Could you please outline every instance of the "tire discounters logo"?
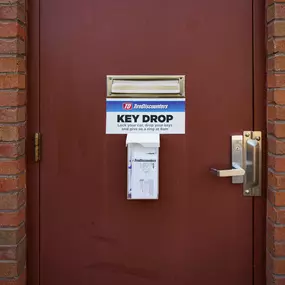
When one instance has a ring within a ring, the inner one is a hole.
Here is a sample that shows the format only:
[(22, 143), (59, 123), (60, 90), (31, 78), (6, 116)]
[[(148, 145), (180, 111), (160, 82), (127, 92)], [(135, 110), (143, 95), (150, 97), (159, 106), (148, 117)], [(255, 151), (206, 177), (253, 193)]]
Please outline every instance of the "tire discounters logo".
[(132, 105), (134, 104), (132, 103), (127, 102), (122, 104), (122, 108), (125, 110), (132, 110), (133, 108), (136, 109), (168, 109), (168, 105), (158, 104), (150, 104), (152, 105), (146, 104), (136, 104)]
[(123, 103), (122, 106), (123, 109), (126, 110), (132, 110), (133, 106), (133, 104), (131, 103)]

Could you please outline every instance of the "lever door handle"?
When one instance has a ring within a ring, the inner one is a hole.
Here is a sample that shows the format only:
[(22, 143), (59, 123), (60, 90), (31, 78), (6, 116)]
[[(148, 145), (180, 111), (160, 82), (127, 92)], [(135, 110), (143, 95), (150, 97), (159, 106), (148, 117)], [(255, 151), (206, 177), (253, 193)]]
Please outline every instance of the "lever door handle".
[(253, 131), (255, 132), (244, 132), (243, 135), (236, 135), (231, 137), (232, 169), (220, 170), (211, 167), (211, 172), (220, 177), (232, 177), (232, 184), (243, 184), (243, 194), (246, 196), (261, 196), (262, 176), (262, 151), (261, 132)]
[(221, 177), (228, 177), (241, 176), (245, 175), (245, 171), (241, 166), (236, 163), (232, 163), (232, 165), (233, 169), (222, 170), (214, 169), (216, 168), (211, 168), (211, 170), (216, 176)]

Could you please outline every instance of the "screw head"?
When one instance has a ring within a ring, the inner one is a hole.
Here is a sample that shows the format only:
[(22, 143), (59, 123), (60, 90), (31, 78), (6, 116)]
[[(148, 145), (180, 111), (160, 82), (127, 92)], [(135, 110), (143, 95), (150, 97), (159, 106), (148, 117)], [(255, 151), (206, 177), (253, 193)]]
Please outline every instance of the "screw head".
[(236, 147), (235, 145), (235, 150), (238, 151), (240, 151), (241, 148), (238, 144)]
[(250, 133), (246, 133), (245, 136), (248, 137), (250, 136)]
[(255, 138), (257, 141), (260, 141), (261, 138), (259, 136)]
[(248, 194), (246, 195), (250, 194), (250, 190), (246, 189), (248, 190), (245, 190), (245, 194)]

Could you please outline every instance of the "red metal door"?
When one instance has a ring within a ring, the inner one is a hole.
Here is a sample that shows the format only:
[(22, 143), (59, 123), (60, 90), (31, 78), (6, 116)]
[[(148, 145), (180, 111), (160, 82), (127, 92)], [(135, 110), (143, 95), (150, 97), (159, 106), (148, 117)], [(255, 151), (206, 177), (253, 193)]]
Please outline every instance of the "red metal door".
[[(192, 284), (247, 285), (252, 284), (253, 268), (252, 198), (242, 196), (242, 186), (231, 184), (231, 179), (213, 177), (209, 171), (210, 167), (220, 165), (230, 167), (230, 134), (241, 134), (243, 130), (251, 130), (253, 125), (252, 74), (252, 2), (248, 0), (231, 1), (157, 0), (138, 1), (134, 0), (41, 0), (40, 15), (40, 129), (43, 135), (43, 151), (40, 169), (40, 267), (41, 285), (81, 284), (114, 285), (152, 285)], [(160, 199), (156, 201), (126, 201), (126, 158), (125, 135), (105, 135), (105, 102), (106, 94), (105, 77), (109, 74), (186, 74), (187, 123), (185, 135), (166, 135), (161, 137), (160, 160)]]

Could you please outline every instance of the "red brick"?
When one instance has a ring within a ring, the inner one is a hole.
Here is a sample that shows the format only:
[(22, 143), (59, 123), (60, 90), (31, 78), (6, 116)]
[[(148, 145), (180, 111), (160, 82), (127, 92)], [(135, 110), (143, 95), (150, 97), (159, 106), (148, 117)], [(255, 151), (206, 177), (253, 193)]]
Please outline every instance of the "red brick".
[(271, 203), (268, 202), (267, 205), (267, 215), (270, 220), (274, 223), (281, 224), (285, 224), (285, 209), (283, 208), (274, 207)]
[(267, 257), (267, 266), (273, 274), (279, 274), (277, 275), (284, 274), (285, 274), (285, 259), (278, 258), (274, 257), (270, 254), (268, 252)]
[(26, 234), (26, 230), (25, 225), (24, 223), (19, 226), (20, 227), (8, 228), (0, 228), (0, 244), (3, 245), (12, 245), (17, 244)]
[[(268, 35), (269, 39), (271, 37), (281, 36), (285, 36), (285, 21), (281, 21), (277, 20), (279, 21), (274, 21), (269, 24), (268, 27)], [(1, 31), (0, 34), (1, 36)]]
[(269, 89), (267, 92), (267, 96), (268, 102), (273, 102), (277, 104), (284, 105), (285, 105), (285, 90), (279, 89)]
[(18, 277), (24, 270), (26, 262), (25, 261), (25, 256), (23, 256), (22, 259), (21, 259), (17, 261), (3, 261), (1, 262), (0, 271), (0, 278), (11, 278)]
[(0, 141), (16, 141), (21, 139), (25, 137), (26, 132), (26, 128), (25, 124), (20, 124), (18, 125), (0, 125)]
[(275, 200), (275, 205), (278, 206), (285, 206), (285, 193), (283, 192), (276, 192), (275, 195), (274, 199), (275, 198), (274, 202)]
[(274, 43), (274, 39), (272, 38), (268, 40), (267, 43), (267, 54), (269, 55), (273, 54), (275, 50), (274, 50), (275, 48)]
[(274, 103), (274, 89), (268, 89), (267, 92), (267, 103)]
[(0, 271), (0, 278), (9, 278), (18, 276), (20, 272), (19, 273), (18, 267), (18, 263), (14, 261), (12, 262), (9, 261), (5, 262), (1, 262)]
[(284, 52), (285, 50), (285, 40), (283, 39), (274, 39), (274, 52)]
[(275, 196), (276, 191), (270, 188), (268, 188), (267, 193), (267, 199), (271, 204), (276, 205), (276, 196), (275, 198), (276, 194)]
[(25, 169), (25, 157), (22, 157), (18, 159), (12, 159), (14, 160), (8, 159), (10, 160), (5, 159), (1, 159), (0, 162), (0, 175), (11, 175), (18, 174), (24, 171)]
[(6, 251), (5, 248), (0, 246), (0, 256), (2, 260), (1, 262), (0, 271), (0, 278), (11, 278), (15, 277), (17, 278), (20, 274), (24, 273), (25, 275), (26, 255), (26, 241), (24, 237), (17, 246), (14, 246), (14, 251), (12, 246), (10, 247), (6, 247)]
[(268, 122), (267, 127), (268, 134), (272, 134), (276, 136), (278, 138), (285, 138), (285, 122), (274, 121), (272, 122)]
[(21, 173), (20, 175), (17, 175), (9, 177), (0, 177), (0, 192), (5, 192), (22, 190), (22, 189), (26, 188), (26, 177), (25, 173)]
[(15, 278), (7, 279), (0, 279), (0, 285), (26, 285), (26, 271), (24, 271), (21, 275)]
[(267, 124), (267, 133), (270, 134), (274, 134), (275, 130), (275, 127), (274, 122), (272, 122), (268, 121)]
[[(268, 158), (268, 167), (269, 167), (278, 172), (285, 172), (285, 156), (281, 156), (269, 155)], [(1, 167), (1, 160), (0, 162), (0, 169)], [(0, 172), (1, 174), (1, 170)]]
[(280, 257), (285, 256), (285, 243), (274, 243), (274, 253), (276, 257)]
[(273, 95), (274, 93), (274, 102), (277, 104), (285, 104), (285, 90), (283, 90), (277, 89), (279, 90), (274, 90)]
[(276, 106), (274, 105), (268, 105), (267, 110), (267, 116), (268, 120), (276, 120)]
[(21, 122), (25, 121), (26, 117), (26, 108), (24, 107), (20, 107), (22, 108), (0, 108), (0, 123), (12, 123)]
[(25, 79), (25, 75), (19, 74), (0, 74), (0, 89), (12, 89), (14, 88), (25, 89), (26, 80)]
[(267, 44), (267, 48), (268, 54), (271, 54), (275, 52), (285, 52), (285, 39), (278, 39), (274, 38), (276, 39), (271, 38), (273, 39), (269, 39)]
[(25, 104), (26, 102), (26, 91), (8, 91), (0, 90), (0, 107), (2, 107), (9, 106), (7, 107), (16, 106), (21, 106)]
[(3, 210), (15, 210), (19, 208), (24, 204), (26, 203), (26, 192), (24, 188), (23, 190), (14, 192), (0, 192), (0, 211)]
[(273, 18), (274, 20), (275, 9), (275, 5), (270, 5), (272, 6), (267, 7), (267, 18), (266, 16), (267, 22), (270, 22)]
[(268, 120), (285, 120), (285, 106), (275, 105), (269, 105), (268, 108)]
[(276, 73), (269, 73), (267, 76), (267, 84), (268, 88), (284, 87), (285, 85), (285, 74), (281, 73), (282, 74)]
[(3, 246), (0, 245), (0, 260), (16, 260), (20, 258), (24, 255), (25, 255), (26, 249), (26, 238), (23, 238), (18, 244), (14, 245), (6, 246), (7, 245)]
[(273, 173), (274, 172), (269, 171), (268, 174), (268, 185), (274, 188), (275, 189), (285, 189), (285, 175)]
[(21, 5), (7, 5), (3, 6), (0, 6), (0, 19), (16, 20), (17, 19), (23, 22), (25, 22), (25, 10), (23, 6)]
[(21, 72), (25, 72), (25, 61), (23, 58), (11, 57), (3, 57), (1, 58), (0, 59), (0, 68), (1, 72), (16, 72), (20, 71)]
[[(268, 145), (268, 150), (270, 153), (277, 154), (282, 155), (280, 154), (285, 154), (285, 141), (282, 141), (277, 139), (273, 137), (269, 137), (267, 147)], [(1, 149), (1, 144), (0, 146), (0, 151)]]
[(283, 275), (275, 275), (268, 273), (267, 276), (267, 285), (285, 285), (285, 276)]
[(267, 61), (267, 70), (270, 71), (274, 71), (275, 69), (275, 61), (274, 56), (272, 56), (268, 58)]
[[(267, 143), (268, 152), (274, 154), (283, 154), (285, 151), (285, 140), (284, 142), (276, 139), (274, 136), (268, 136)], [(270, 133), (269, 130), (268, 133)]]
[(267, 222), (267, 236), (268, 238), (272, 238), (275, 242), (284, 242), (285, 240), (285, 225), (280, 225), (274, 224), (271, 222)]
[(276, 223), (277, 217), (277, 212), (276, 212), (274, 207), (268, 202), (267, 205), (267, 216), (269, 220), (273, 223)]
[(285, 70), (285, 56), (278, 55), (268, 58), (268, 60), (267, 69), (271, 71), (281, 71)]
[(25, 42), (19, 39), (0, 39), (0, 53), (9, 54), (24, 54), (25, 52)]
[(279, 207), (284, 207), (285, 205), (285, 190), (277, 191), (276, 191), (272, 189), (268, 189), (267, 196), (268, 199), (272, 205)]
[(0, 159), (1, 157), (6, 158), (15, 158), (24, 154), (25, 148), (25, 140), (20, 140), (22, 141), (14, 142), (4, 143), (0, 143)]
[(278, 3), (280, 4), (275, 4), (268, 7), (267, 12), (267, 22), (269, 22), (274, 19), (280, 19), (285, 18), (285, 4), (283, 3)]
[(0, 210), (0, 227), (16, 227), (18, 226), (25, 221), (26, 213), (26, 208), (27, 207), (23, 206), (21, 208), (15, 211), (8, 211), (2, 212)]
[(18, 22), (0, 22), (0, 37), (5, 38), (5, 37), (10, 38), (15, 37), (19, 37), (23, 39), (25, 39), (25, 28), (17, 23)]
[(276, 257), (280, 257), (285, 256), (285, 242), (275, 242), (274, 239), (268, 237), (266, 243), (267, 250), (269, 251), (272, 256)]

